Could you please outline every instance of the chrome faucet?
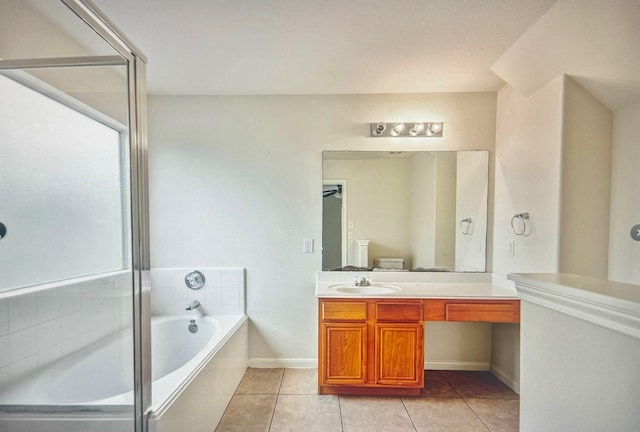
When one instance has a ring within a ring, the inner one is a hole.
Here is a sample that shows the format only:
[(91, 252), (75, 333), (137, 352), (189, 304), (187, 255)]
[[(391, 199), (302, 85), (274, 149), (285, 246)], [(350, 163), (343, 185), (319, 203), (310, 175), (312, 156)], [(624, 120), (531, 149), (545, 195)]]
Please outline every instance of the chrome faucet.
[(354, 279), (354, 286), (370, 286), (371, 284), (370, 280), (368, 278), (364, 277), (358, 280), (358, 279), (356, 276)]
[(198, 300), (194, 300), (186, 306), (185, 310), (192, 310), (197, 308), (200, 307), (200, 303)]

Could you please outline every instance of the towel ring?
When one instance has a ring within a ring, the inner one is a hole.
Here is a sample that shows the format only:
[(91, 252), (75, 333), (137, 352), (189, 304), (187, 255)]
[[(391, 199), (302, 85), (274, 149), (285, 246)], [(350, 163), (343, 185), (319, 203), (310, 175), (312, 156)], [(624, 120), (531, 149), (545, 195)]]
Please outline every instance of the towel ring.
[[(511, 220), (511, 227), (514, 232), (517, 236), (521, 236), (524, 235), (527, 230), (527, 222), (529, 219), (529, 213), (525, 212), (526, 213), (520, 213), (513, 216)], [(518, 219), (520, 220), (522, 225), (522, 229), (520, 230), (519, 230), (514, 226), (514, 222), (517, 218)]]
[(463, 235), (467, 236), (471, 235), (472, 222), (472, 218), (465, 218), (460, 221), (459, 226)]

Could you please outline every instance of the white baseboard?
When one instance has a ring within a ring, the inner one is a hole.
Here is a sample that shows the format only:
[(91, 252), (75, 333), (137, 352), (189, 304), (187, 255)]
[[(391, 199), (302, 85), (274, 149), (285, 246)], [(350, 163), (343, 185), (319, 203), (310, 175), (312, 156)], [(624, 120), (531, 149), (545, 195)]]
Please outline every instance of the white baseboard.
[(424, 366), (425, 370), (456, 370), (479, 371), (490, 371), (490, 363), (486, 362), (476, 362), (454, 361), (425, 361)]
[[(313, 358), (302, 359), (298, 358), (250, 358), (248, 361), (248, 367), (253, 368), (317, 368), (318, 364), (317, 359)], [(480, 371), (490, 371), (490, 363), (486, 362), (447, 361), (426, 361), (424, 365), (425, 370), (457, 370)]]
[(519, 382), (512, 377), (508, 375), (502, 370), (498, 368), (491, 364), (490, 370), (492, 374), (518, 394), (520, 394)]
[(288, 358), (250, 358), (248, 361), (248, 367), (253, 368), (317, 368), (318, 364), (317, 359), (313, 358), (308, 359)]

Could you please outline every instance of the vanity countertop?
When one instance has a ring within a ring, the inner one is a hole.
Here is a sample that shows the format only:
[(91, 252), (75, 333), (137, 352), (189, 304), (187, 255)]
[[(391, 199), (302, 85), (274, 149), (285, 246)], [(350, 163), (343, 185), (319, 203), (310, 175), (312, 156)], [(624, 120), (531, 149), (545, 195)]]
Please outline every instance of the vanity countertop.
[[(516, 288), (510, 283), (493, 283), (491, 274), (481, 273), (409, 272), (318, 272), (316, 280), (316, 298), (426, 298), (453, 299), (506, 299), (513, 300), (518, 298)], [(355, 287), (354, 279), (369, 278), (371, 285), (372, 291), (367, 293), (368, 287)], [(376, 293), (377, 288), (388, 291), (383, 293)]]

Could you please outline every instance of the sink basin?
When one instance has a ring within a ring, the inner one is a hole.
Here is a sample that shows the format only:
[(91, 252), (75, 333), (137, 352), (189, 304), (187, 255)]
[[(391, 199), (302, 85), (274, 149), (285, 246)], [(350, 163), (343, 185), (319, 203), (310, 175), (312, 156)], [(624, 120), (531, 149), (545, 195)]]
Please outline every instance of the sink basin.
[(368, 286), (357, 286), (346, 284), (339, 285), (333, 285), (329, 287), (334, 289), (337, 291), (345, 293), (365, 295), (371, 295), (398, 293), (401, 289), (398, 287), (393, 285), (377, 284), (372, 284)]

